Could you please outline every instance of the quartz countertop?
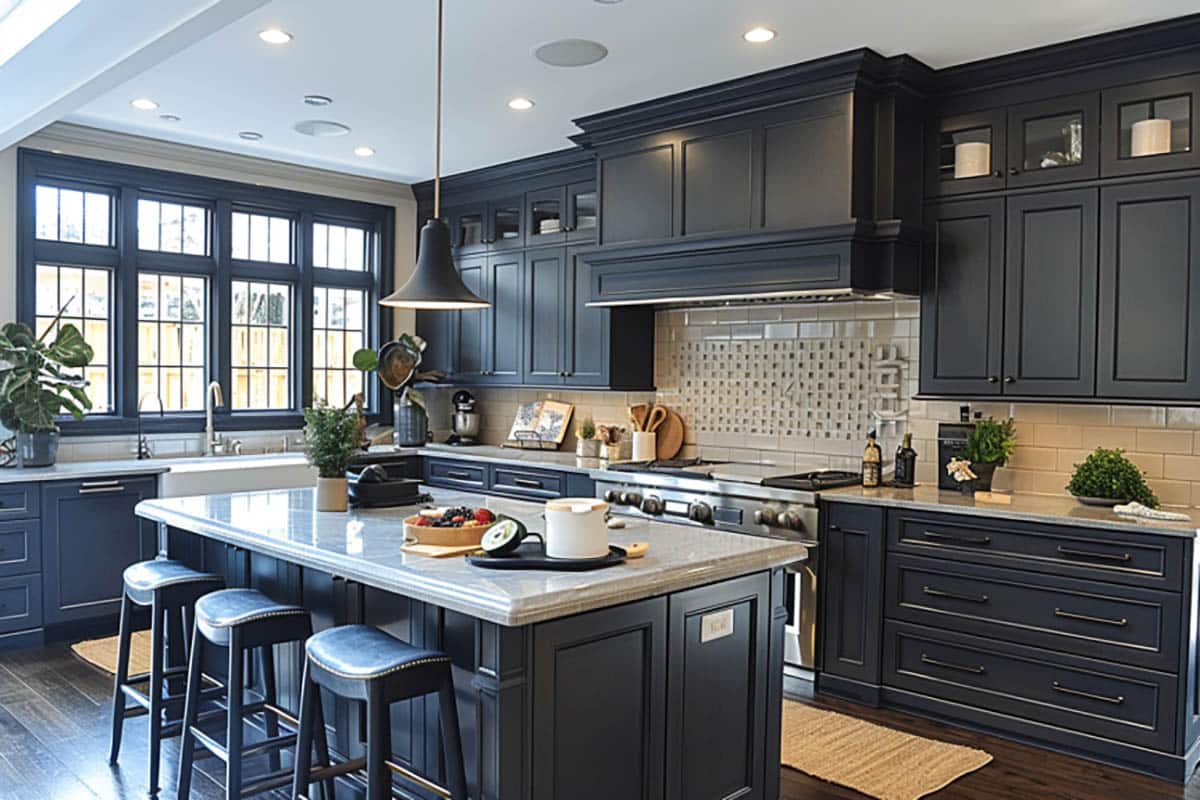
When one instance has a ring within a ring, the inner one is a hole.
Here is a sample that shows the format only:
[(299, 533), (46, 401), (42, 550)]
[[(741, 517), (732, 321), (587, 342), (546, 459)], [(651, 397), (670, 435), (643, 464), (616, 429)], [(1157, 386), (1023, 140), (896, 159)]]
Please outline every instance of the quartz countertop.
[(440, 458), (451, 458), (467, 461), (525, 465), (532, 467), (543, 467), (564, 471), (570, 471), (588, 474), (603, 470), (609, 462), (596, 458), (579, 458), (572, 452), (511, 448), (491, 445), (459, 446), (439, 444), (431, 444), (419, 449), (421, 455)]
[(1194, 538), (1200, 531), (1200, 510), (1174, 506), (1164, 509), (1189, 514), (1189, 520), (1165, 521), (1118, 515), (1106, 507), (1085, 506), (1070, 496), (1039, 495), (1014, 493), (1010, 504), (983, 502), (954, 491), (940, 490), (935, 486), (919, 485), (911, 489), (884, 487), (873, 489), (854, 487), (821, 491), (822, 500), (957, 513), (1044, 523), (1075, 525), (1084, 527), (1132, 530)]
[[(610, 541), (618, 546), (638, 541), (649, 542), (647, 555), (624, 564), (587, 572), (507, 571), (470, 566), (463, 557), (431, 558), (401, 552), (404, 535), (401, 519), (414, 513), (413, 507), (332, 512), (315, 512), (312, 489), (292, 489), (141, 501), (136, 510), (140, 516), (201, 535), (503, 625), (518, 626), (561, 617), (724, 580), (804, 560), (808, 549), (798, 543), (637, 519), (627, 520), (627, 528), (610, 531)], [(433, 490), (435, 504), (483, 506), (521, 520), (534, 532), (543, 531), (542, 504), (454, 491)]]
[(261, 466), (302, 463), (306, 460), (302, 453), (275, 453), (267, 454), (208, 457), (155, 458), (140, 460), (134, 458), (90, 461), (59, 462), (52, 466), (43, 468), (12, 468), (0, 469), (0, 484), (11, 483), (68, 480), (135, 475), (157, 475), (168, 472), (196, 472), (214, 470), (248, 468)]

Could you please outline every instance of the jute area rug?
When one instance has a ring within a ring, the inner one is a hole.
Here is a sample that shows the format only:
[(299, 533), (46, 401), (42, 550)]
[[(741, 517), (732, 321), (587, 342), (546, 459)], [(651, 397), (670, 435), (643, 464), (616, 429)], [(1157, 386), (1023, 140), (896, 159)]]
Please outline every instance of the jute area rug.
[[(71, 648), (74, 653), (85, 661), (111, 674), (116, 674), (118, 643), (118, 636), (84, 641), (72, 645)], [(152, 659), (151, 654), (151, 633), (147, 631), (134, 631), (131, 642), (129, 672), (130, 675), (150, 672)]]

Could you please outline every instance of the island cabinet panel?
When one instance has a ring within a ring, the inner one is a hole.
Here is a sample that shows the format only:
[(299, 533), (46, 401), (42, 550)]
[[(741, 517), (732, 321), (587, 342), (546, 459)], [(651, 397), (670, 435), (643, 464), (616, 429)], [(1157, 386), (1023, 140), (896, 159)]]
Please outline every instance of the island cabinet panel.
[(51, 624), (115, 616), (119, 611), (123, 570), (134, 562), (155, 557), (157, 536), (155, 523), (135, 516), (134, 508), (139, 502), (156, 496), (157, 478), (134, 476), (109, 480), (61, 481), (43, 484), (42, 492), (43, 571), (45, 623)]
[(667, 598), (655, 598), (538, 625), (534, 628), (532, 665), (534, 670), (532, 741), (535, 764), (532, 800), (612, 800), (657, 800), (663, 797), (666, 700), (663, 688), (667, 669), (668, 613)]
[(40, 520), (36, 519), (14, 520), (0, 522), (0, 576), (6, 576), (40, 572), (42, 551), (41, 530)]
[(770, 576), (765, 573), (671, 595), (669, 603), (667, 738), (680, 746), (669, 749), (666, 770), (666, 797), (670, 800), (719, 800), (732, 797), (761, 800), (766, 797), (765, 741), (769, 671), (772, 667), (769, 655), (770, 597)]
[(5, 520), (34, 518), (38, 517), (40, 508), (40, 488), (38, 483), (11, 483), (0, 485), (0, 521)]
[(42, 580), (39, 574), (0, 577), (0, 634), (37, 628), (41, 626), (43, 617), (42, 600)]
[(1007, 201), (1007, 239), (1004, 332), (1004, 392), (1027, 395), (1070, 396), (1092, 396), (1095, 391), (1095, 328), (1098, 266), (1097, 247), (1098, 190), (1090, 189), (1013, 197)]
[(927, 217), (931, 238), (922, 275), (920, 357), (922, 393), (993, 395), (1001, 392), (1004, 285), (1004, 200), (957, 201), (930, 208)]
[(1101, 189), (1101, 235), (1098, 394), (1105, 397), (1186, 400), (1200, 398), (1200, 246), (1200, 179), (1183, 179)]
[(829, 507), (822, 546), (823, 594), (821, 665), (819, 684), (838, 693), (847, 693), (868, 701), (875, 700), (879, 683), (884, 545), (884, 511), (879, 508), (838, 504)]

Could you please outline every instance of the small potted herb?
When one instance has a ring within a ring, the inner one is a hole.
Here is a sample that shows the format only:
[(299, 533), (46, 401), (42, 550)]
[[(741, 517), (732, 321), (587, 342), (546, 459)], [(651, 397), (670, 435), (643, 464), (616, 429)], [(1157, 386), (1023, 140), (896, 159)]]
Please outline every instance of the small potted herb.
[(970, 462), (970, 469), (976, 476), (974, 485), (976, 490), (986, 492), (991, 490), (995, 469), (1005, 464), (1015, 451), (1016, 439), (1013, 421), (1009, 419), (998, 421), (991, 417), (976, 421), (974, 430), (968, 435), (961, 456)]
[(18, 465), (25, 467), (51, 466), (56, 462), (59, 434), (56, 418), (66, 412), (78, 419), (93, 406), (86, 392), (87, 380), (75, 371), (87, 366), (93, 358), (93, 351), (75, 326), (68, 323), (60, 326), (52, 342), (45, 342), (50, 328), (39, 338), (25, 323), (7, 323), (0, 331), (0, 425), (15, 434)]
[(348, 506), (348, 496), (346, 472), (349, 463), (360, 447), (361, 439), (360, 415), (356, 407), (340, 408), (319, 404), (315, 407), (305, 409), (304, 448), (308, 462), (318, 470), (316, 493), (316, 506), (318, 511), (346, 511)]
[(597, 437), (597, 428), (592, 416), (586, 416), (581, 421), (576, 430), (577, 440), (576, 456), (583, 458), (596, 458), (600, 457), (601, 441)]
[(1124, 456), (1124, 450), (1097, 448), (1080, 464), (1076, 464), (1074, 473), (1066, 489), (1083, 504), (1110, 506), (1135, 501), (1151, 508), (1158, 508), (1158, 499), (1146, 482), (1144, 474), (1134, 463)]

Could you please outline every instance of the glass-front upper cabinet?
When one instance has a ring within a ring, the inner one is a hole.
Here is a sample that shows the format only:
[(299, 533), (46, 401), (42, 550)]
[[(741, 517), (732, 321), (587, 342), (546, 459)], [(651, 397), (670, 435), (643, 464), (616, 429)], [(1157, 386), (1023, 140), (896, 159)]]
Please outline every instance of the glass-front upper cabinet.
[(931, 152), (927, 161), (930, 171), (927, 177), (927, 191), (934, 195), (951, 195), (1000, 189), (1005, 186), (1004, 167), (1006, 160), (1006, 120), (1004, 109), (942, 117), (931, 141)]
[(485, 203), (475, 205), (460, 207), (449, 210), (445, 215), (448, 219), (451, 233), (451, 246), (459, 253), (481, 252), (486, 249), (486, 238), (485, 225), (487, 218), (487, 207)]
[(598, 201), (595, 181), (585, 181), (571, 184), (566, 187), (567, 215), (566, 231), (569, 241), (595, 240), (598, 226)]
[(560, 186), (526, 193), (526, 201), (528, 225), (527, 243), (530, 246), (565, 242), (567, 226), (566, 218), (567, 214), (565, 192)]
[(490, 250), (498, 250), (523, 247), (526, 242), (522, 223), (523, 217), (522, 209), (524, 197), (518, 196), (514, 198), (492, 201), (488, 203), (489, 225), (488, 235), (485, 242)]
[(1007, 185), (1011, 187), (1044, 184), (1098, 177), (1099, 171), (1099, 141), (1100, 121), (1098, 93), (1086, 93), (1010, 107), (1008, 111), (1008, 154)]
[(1196, 138), (1196, 119), (1200, 97), (1200, 76), (1181, 77), (1129, 85), (1105, 91), (1102, 96), (1104, 124), (1102, 175), (1109, 176), (1146, 173), (1200, 167)]

